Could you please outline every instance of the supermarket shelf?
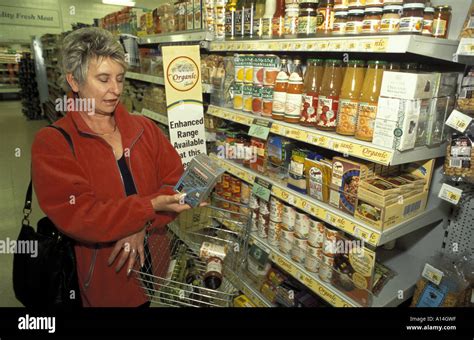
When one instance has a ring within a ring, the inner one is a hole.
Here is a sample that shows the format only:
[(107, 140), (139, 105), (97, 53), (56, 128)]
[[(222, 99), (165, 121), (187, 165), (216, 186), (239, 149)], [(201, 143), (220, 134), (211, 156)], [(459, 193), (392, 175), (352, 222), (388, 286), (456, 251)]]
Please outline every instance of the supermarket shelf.
[(238, 40), (228, 41), (213, 41), (210, 45), (210, 51), (216, 52), (221, 51), (240, 51), (244, 52), (255, 51), (273, 51), (320, 52), (354, 52), (377, 53), (411, 53), (448, 61), (452, 61), (453, 55), (456, 51), (459, 44), (457, 40), (438, 39), (429, 37), (414, 35), (378, 35), (374, 36), (364, 36), (324, 37), (285, 39)]
[(168, 120), (167, 115), (160, 114), (150, 110), (143, 108), (141, 114), (162, 124), (168, 126)]
[[(165, 85), (165, 81), (163, 77), (154, 76), (140, 73), (132, 72), (127, 72), (126, 74), (126, 78), (136, 80), (152, 83), (160, 85)], [(202, 84), (202, 89), (203, 93), (211, 93), (211, 85), (209, 84)]]
[(190, 31), (176, 32), (165, 34), (161, 34), (145, 36), (139, 37), (138, 42), (139, 45), (153, 44), (164, 43), (189, 42), (197, 41), (212, 40), (212, 33), (208, 32), (204, 30), (198, 30), (196, 31)]
[(333, 132), (327, 132), (308, 127), (277, 121), (270, 118), (260, 117), (237, 110), (210, 105), (208, 109), (208, 114), (238, 123), (250, 126), (256, 118), (267, 121), (272, 122), (270, 133), (279, 135), (328, 149), (383, 165), (397, 165), (416, 161), (441, 157), (445, 156), (446, 144), (442, 144), (433, 148), (425, 147), (420, 147), (403, 152), (375, 145), (369, 142), (361, 141), (351, 137), (339, 135)]
[(18, 93), (22, 90), (19, 88), (4, 88), (0, 87), (0, 93)]
[(390, 228), (386, 231), (382, 231), (366, 224), (350, 215), (343, 212), (325, 203), (303, 194), (297, 192), (264, 176), (233, 162), (211, 155), (218, 163), (219, 165), (231, 174), (251, 184), (252, 184), (257, 176), (272, 184), (271, 194), (285, 202), (292, 205), (325, 222), (375, 247), (379, 246), (413, 232), (419, 229), (442, 220), (446, 217), (445, 209), (441, 208), (439, 200), (434, 203), (429, 200), (427, 208), (421, 213), (416, 216)]
[(275, 307), (275, 304), (271, 303), (259, 290), (255, 288), (253, 283), (247, 278), (245, 274), (239, 273), (239, 275), (228, 270), (225, 274), (226, 274), (228, 281), (232, 282), (233, 286), (239, 290), (248, 297), (251, 302), (257, 307)]

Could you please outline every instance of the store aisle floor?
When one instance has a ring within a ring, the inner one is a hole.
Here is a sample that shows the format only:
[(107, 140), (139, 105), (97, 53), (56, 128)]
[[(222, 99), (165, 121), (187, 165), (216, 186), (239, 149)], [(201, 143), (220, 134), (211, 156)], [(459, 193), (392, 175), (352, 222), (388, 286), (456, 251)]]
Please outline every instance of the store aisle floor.
[[(20, 229), (24, 197), (30, 178), (30, 166), (31, 146), (36, 132), (42, 127), (48, 125), (48, 121), (44, 120), (36, 121), (28, 121), (22, 114), (20, 101), (0, 101), (0, 222), (0, 241), (5, 242), (16, 239)], [(3, 253), (0, 256), (0, 307), (22, 306), (15, 298), (12, 286), (12, 268), (13, 254)], [(42, 214), (34, 197), (33, 211), (31, 223), (35, 224)]]

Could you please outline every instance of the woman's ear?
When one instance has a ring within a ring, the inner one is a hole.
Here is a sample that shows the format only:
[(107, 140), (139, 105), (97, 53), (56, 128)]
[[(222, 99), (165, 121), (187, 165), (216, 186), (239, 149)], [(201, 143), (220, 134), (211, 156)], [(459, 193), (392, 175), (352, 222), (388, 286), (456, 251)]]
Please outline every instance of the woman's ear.
[(75, 92), (79, 92), (79, 85), (77, 81), (74, 78), (71, 72), (66, 75), (66, 80), (70, 86), (74, 93)]

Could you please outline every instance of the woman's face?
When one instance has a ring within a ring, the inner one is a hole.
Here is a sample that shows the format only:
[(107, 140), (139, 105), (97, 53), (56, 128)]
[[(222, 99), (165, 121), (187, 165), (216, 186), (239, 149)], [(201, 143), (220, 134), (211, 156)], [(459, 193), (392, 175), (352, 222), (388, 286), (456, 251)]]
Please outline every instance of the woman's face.
[(117, 62), (109, 57), (107, 58), (92, 58), (89, 62), (87, 78), (83, 84), (77, 84), (74, 80), (71, 85), (73, 91), (78, 92), (80, 97), (92, 100), (94, 103), (95, 113), (102, 114), (109, 114), (113, 113), (119, 101), (123, 88), (124, 76), (125, 72), (123, 67)]

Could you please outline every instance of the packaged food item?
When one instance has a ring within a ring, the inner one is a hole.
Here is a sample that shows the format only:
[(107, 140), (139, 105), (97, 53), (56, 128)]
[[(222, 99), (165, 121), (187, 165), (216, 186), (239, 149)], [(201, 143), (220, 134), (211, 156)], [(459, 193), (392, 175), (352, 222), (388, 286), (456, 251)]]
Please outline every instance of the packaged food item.
[(232, 86), (233, 96), (233, 108), (237, 110), (242, 110), (243, 108), (243, 85), (244, 84), (235, 82)]
[(293, 232), (295, 227), (296, 215), (296, 209), (292, 206), (288, 204), (284, 204), (283, 210), (282, 223), (282, 227), (287, 230)]
[(312, 2), (302, 2), (300, 5), (300, 11), (298, 21), (298, 27), (297, 31), (298, 35), (302, 36), (306, 36), (311, 35), (316, 33), (317, 27), (317, 2), (310, 1)]
[(290, 123), (298, 123), (300, 120), (300, 116), (302, 103), (303, 89), (303, 75), (301, 67), (301, 60), (296, 57), (293, 61), (293, 70), (290, 75), (288, 82), (286, 100), (285, 106), (284, 121)]
[(342, 234), (340, 231), (336, 230), (331, 227), (325, 227), (323, 245), (322, 250), (324, 255), (329, 256), (335, 256), (338, 250), (338, 240), (341, 236)]
[(294, 241), (293, 246), (291, 252), (291, 257), (295, 262), (304, 264), (307, 250), (307, 241), (308, 240), (299, 238), (295, 235), (294, 237)]
[(266, 60), (264, 60), (264, 56), (262, 54), (258, 54), (254, 56), (252, 64), (253, 68), (253, 84), (256, 85), (262, 86), (263, 85), (264, 71), (264, 65)]
[(380, 292), (389, 280), (396, 276), (397, 274), (391, 269), (380, 263), (376, 262), (375, 265), (374, 277), (372, 290), (372, 294), (376, 296), (378, 296)]
[(262, 98), (263, 92), (263, 87), (258, 85), (254, 85), (253, 87), (252, 96), (252, 113), (256, 115), (261, 115), (263, 107), (263, 96)]
[(340, 11), (336, 11), (335, 14), (335, 19), (334, 21), (332, 34), (335, 35), (342, 35), (346, 34), (346, 29), (348, 17), (348, 11), (342, 10)]
[(300, 124), (306, 126), (313, 126), (316, 124), (317, 116), (318, 99), (319, 95), (319, 91), (323, 76), (324, 72), (324, 63), (322, 59), (308, 59), (307, 64), (307, 68), (304, 76), (303, 91), (303, 101), (301, 111)]
[(286, 254), (290, 254), (293, 247), (294, 239), (294, 233), (295, 232), (283, 229), (282, 228), (279, 243), (279, 249), (282, 253)]
[(288, 59), (282, 57), (281, 62), (280, 70), (277, 76), (274, 89), (273, 105), (272, 118), (276, 120), (283, 120), (284, 118), (285, 109), (287, 94), (288, 83), (289, 75), (288, 63)]
[(363, 87), (365, 74), (366, 70), (364, 61), (360, 60), (350, 60), (347, 67), (342, 85), (339, 103), (336, 132), (345, 135), (355, 135), (359, 102), (361, 91)]
[(254, 72), (253, 68), (254, 58), (256, 58), (252, 55), (245, 55), (243, 56), (244, 60), (243, 59), (244, 67), (244, 83), (251, 84), (253, 84), (253, 80)]
[(295, 236), (301, 239), (307, 239), (308, 237), (310, 226), (310, 221), (309, 217), (306, 213), (298, 211), (296, 212), (295, 227)]
[(474, 179), (474, 151), (473, 144), (474, 136), (468, 133), (464, 134), (459, 133), (455, 133), (448, 144), (447, 149), (447, 156), (444, 165), (444, 173), (449, 176), (465, 178), (470, 179)]
[(285, 9), (284, 34), (286, 36), (296, 36), (298, 27), (299, 7), (300, 6), (296, 3), (297, 4), (287, 4)]
[(279, 72), (279, 67), (278, 69), (279, 61), (279, 57), (278, 57), (274, 55), (265, 55), (267, 56), (263, 57), (264, 62), (264, 66), (263, 85), (268, 86), (274, 86), (276, 81), (277, 76)]
[(362, 31), (364, 15), (365, 14), (363, 9), (350, 9), (348, 13), (348, 16), (346, 26), (346, 34), (354, 35), (358, 35), (362, 33)]
[(285, 23), (285, 0), (277, 0), (276, 9), (273, 16), (272, 21), (272, 37), (282, 37), (284, 33)]
[(254, 0), (249, 0), (251, 1), (246, 1), (244, 6), (245, 6), (243, 17), (243, 24), (244, 36), (247, 37), (253, 37), (254, 33), (254, 21), (256, 6), (256, 1)]
[(243, 84), (242, 88), (243, 108), (242, 108), (244, 112), (252, 112), (253, 96), (253, 85), (249, 84)]
[(320, 94), (318, 98), (317, 118), (316, 125), (317, 129), (332, 131), (336, 129), (337, 117), (339, 102), (339, 98), (343, 77), (343, 69), (341, 61), (334, 59), (328, 59), (325, 64), (325, 69), (321, 85)]
[(436, 6), (433, 18), (432, 36), (438, 38), (447, 38), (451, 21), (451, 14), (452, 8), (448, 5), (444, 5), (440, 6)]
[(266, 117), (270, 117), (272, 116), (273, 106), (273, 101), (274, 91), (272, 86), (264, 86), (262, 90), (262, 110), (261, 115)]
[(257, 234), (260, 238), (265, 239), (267, 239), (268, 235), (269, 222), (269, 215), (264, 215), (260, 213), (259, 214), (258, 226)]
[(325, 254), (322, 254), (322, 261), (321, 261), (318, 273), (320, 279), (323, 281), (330, 283), (332, 279), (333, 274), (334, 262), (334, 257), (330, 256), (326, 256)]
[(318, 272), (320, 265), (321, 260), (322, 262), (322, 252), (321, 248), (311, 247), (313, 246), (308, 245), (305, 260), (305, 268), (311, 272), (316, 273)]
[(351, 8), (364, 8), (366, 4), (366, 0), (348, 0), (348, 7)]
[(397, 72), (387, 71), (383, 73), (382, 85), (380, 92), (380, 96), (404, 99), (429, 99), (433, 98), (434, 84), (438, 84), (437, 79), (438, 75), (434, 73), (413, 73), (413, 71), (409, 72)]
[(281, 232), (282, 226), (281, 228), (281, 223), (275, 222), (270, 220), (269, 224), (268, 233), (268, 240), (267, 240), (270, 245), (277, 246), (279, 245), (280, 235), (281, 237)]
[(239, 83), (243, 83), (244, 82), (245, 74), (245, 70), (244, 65), (246, 56), (237, 54), (234, 55), (235, 76), (235, 82)]
[(309, 155), (310, 151), (309, 150), (297, 148), (292, 150), (291, 162), (290, 163), (289, 171), (288, 184), (287, 182), (288, 187), (302, 193), (306, 193), (306, 180), (304, 174), (304, 165), (305, 159)]
[(328, 34), (332, 32), (334, 20), (334, 1), (328, 0), (320, 0), (317, 10), (317, 32), (319, 33)]
[(457, 102), (457, 106), (463, 113), (471, 115), (474, 114), (474, 71), (472, 67), (468, 67), (466, 71), (462, 80), (461, 87), (458, 95)]
[(459, 38), (462, 44), (463, 39), (461, 38), (469, 38), (473, 36), (474, 36), (474, 28), (473, 28), (471, 23), (474, 22), (473, 20), (474, 14), (474, 4), (472, 4), (468, 10), (467, 13), (466, 18), (464, 22), (463, 28), (459, 36)]
[(383, 9), (380, 7), (366, 7), (362, 26), (362, 33), (367, 34), (377, 34), (380, 30), (382, 17), (383, 13)]
[(336, 12), (339, 11), (343, 11), (348, 9), (349, 1), (350, 0), (335, 0), (334, 3), (334, 9)]
[(266, 169), (266, 161), (265, 156), (266, 142), (263, 140), (253, 137), (252, 136), (250, 144), (257, 156), (255, 160), (255, 162), (250, 162), (250, 168), (260, 173), (265, 173)]
[(274, 135), (270, 135), (268, 139), (267, 146), (267, 154), (268, 152), (267, 164), (268, 174), (270, 178), (275, 179), (279, 181), (283, 181), (287, 176), (287, 170), (290, 164), (291, 160), (291, 153), (295, 146), (294, 142), (286, 138)]
[(283, 202), (276, 198), (272, 196), (270, 200), (270, 219), (271, 221), (281, 223), (283, 219), (283, 210), (284, 206)]
[(222, 260), (224, 260), (228, 251), (227, 246), (223, 246), (216, 244), (208, 242), (203, 242), (200, 249), (200, 258), (206, 260), (212, 258), (219, 258)]
[(331, 166), (330, 162), (314, 160), (306, 158), (304, 163), (305, 175), (307, 183), (307, 194), (312, 197), (324, 202), (328, 202), (329, 198), (329, 189), (331, 181), (332, 166)]
[(308, 236), (308, 245), (309, 245), (316, 248), (322, 248), (323, 246), (325, 234), (325, 227), (324, 223), (311, 219), (310, 222), (310, 226)]
[(267, 0), (265, 3), (265, 11), (262, 19), (261, 30), (261, 37), (267, 39), (272, 37), (272, 20), (275, 13), (277, 9), (277, 0)]
[(380, 32), (383, 33), (398, 33), (400, 28), (401, 14), (403, 10), (403, 7), (398, 5), (388, 5), (383, 8), (383, 16), (382, 16)]
[(416, 33), (420, 34), (422, 32), (423, 26), (424, 11), (425, 5), (422, 3), (407, 3), (403, 5), (403, 14), (400, 23), (400, 32), (405, 33)]
[(332, 171), (330, 196), (329, 203), (343, 211), (353, 215), (356, 207), (358, 186), (361, 179), (365, 179), (373, 175), (374, 164), (372, 163), (359, 161), (358, 162), (340, 157), (334, 157)]
[(237, 308), (249, 308), (256, 307), (256, 305), (249, 300), (246, 296), (242, 294), (236, 297), (233, 302), (233, 306)]
[(431, 36), (432, 34), (433, 23), (434, 15), (434, 8), (430, 6), (426, 7), (425, 6), (424, 12), (423, 25), (422, 34), (424, 35)]

